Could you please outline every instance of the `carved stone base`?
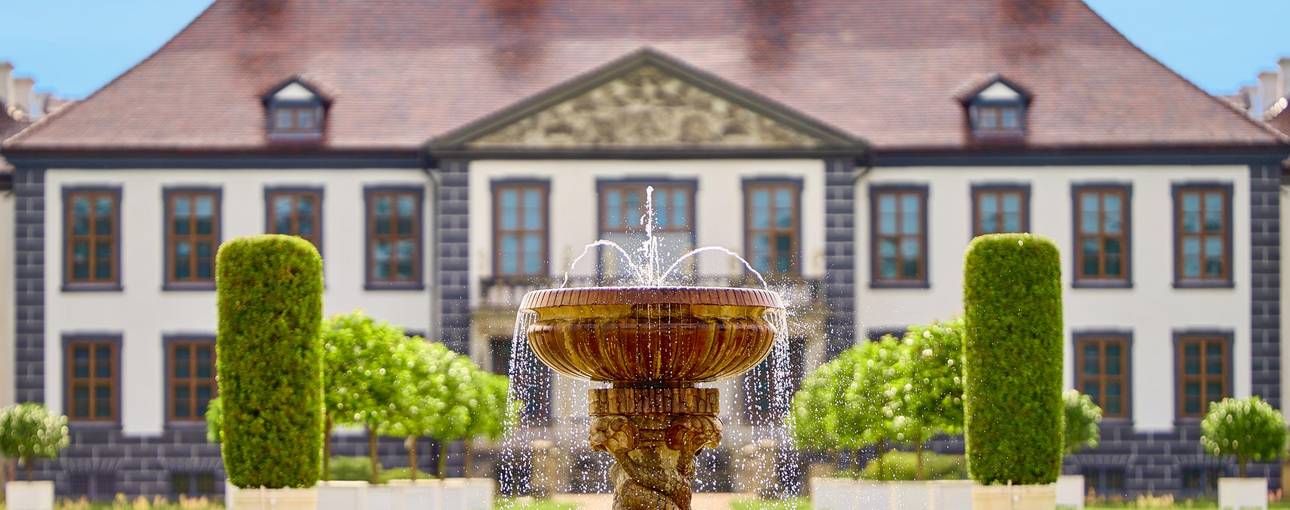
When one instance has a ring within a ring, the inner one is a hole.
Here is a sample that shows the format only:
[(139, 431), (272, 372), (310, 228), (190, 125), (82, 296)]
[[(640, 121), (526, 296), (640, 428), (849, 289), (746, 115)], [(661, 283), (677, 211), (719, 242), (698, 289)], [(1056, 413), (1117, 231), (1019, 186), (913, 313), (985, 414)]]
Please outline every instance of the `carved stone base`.
[(626, 388), (592, 389), (590, 395), (592, 420), (589, 440), (592, 448), (609, 452), (616, 461), (609, 474), (615, 493), (613, 510), (689, 510), (691, 505), (691, 485), (694, 474), (694, 459), (699, 450), (718, 446), (721, 436), (721, 421), (717, 418), (718, 404), (718, 389), (681, 387), (677, 388)]

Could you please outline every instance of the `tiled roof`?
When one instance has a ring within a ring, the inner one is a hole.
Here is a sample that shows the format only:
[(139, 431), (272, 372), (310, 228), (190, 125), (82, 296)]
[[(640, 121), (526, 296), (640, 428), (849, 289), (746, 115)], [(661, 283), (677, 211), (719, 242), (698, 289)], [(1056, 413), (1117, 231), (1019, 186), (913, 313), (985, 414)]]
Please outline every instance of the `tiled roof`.
[(1144, 54), (1079, 0), (610, 0), (593, 1), (557, 0), (220, 0), (160, 50), (86, 100), (51, 115), (7, 143), (16, 150), (256, 150), (268, 148), (261, 93), (291, 76), (306, 76), (333, 96), (323, 147), (338, 150), (409, 149), (639, 49), (649, 47), (871, 143), (880, 150), (951, 150), (971, 147), (962, 106), (955, 97), (966, 85), (995, 74), (1022, 85), (1033, 95), (1026, 145), (1038, 149), (1179, 146), (1251, 147), (1272, 145), (1283, 139), (1272, 130), (1239, 114)]

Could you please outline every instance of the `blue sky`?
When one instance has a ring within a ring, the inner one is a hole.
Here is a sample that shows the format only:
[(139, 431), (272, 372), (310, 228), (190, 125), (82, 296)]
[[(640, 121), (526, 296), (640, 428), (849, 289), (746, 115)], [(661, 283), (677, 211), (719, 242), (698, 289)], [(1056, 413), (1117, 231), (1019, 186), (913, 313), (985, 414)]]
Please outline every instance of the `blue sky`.
[[(36, 77), (38, 89), (74, 98), (84, 97), (150, 54), (205, 8), (211, 0), (0, 0), (0, 10), (6, 21), (0, 32), (0, 59), (14, 63), (16, 74)], [(1142, 48), (1205, 89), (1215, 93), (1229, 93), (1245, 83), (1253, 83), (1258, 70), (1274, 67), (1279, 56), (1290, 56), (1289, 0), (1087, 0), (1093, 7)]]

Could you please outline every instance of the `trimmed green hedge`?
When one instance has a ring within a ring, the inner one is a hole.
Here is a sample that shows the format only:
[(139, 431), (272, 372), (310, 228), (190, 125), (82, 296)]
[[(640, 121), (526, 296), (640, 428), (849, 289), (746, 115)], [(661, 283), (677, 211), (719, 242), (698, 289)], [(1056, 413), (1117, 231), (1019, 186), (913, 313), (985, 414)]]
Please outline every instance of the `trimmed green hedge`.
[[(892, 451), (882, 455), (881, 459), (869, 462), (860, 474), (860, 478), (868, 480), (883, 481), (911, 481), (919, 479), (917, 472), (917, 455), (913, 452)], [(961, 480), (967, 477), (965, 458), (959, 455), (947, 455), (931, 453), (925, 453), (924, 464), (924, 479), (931, 480)]]
[(312, 244), (295, 236), (261, 235), (235, 239), (221, 245), (217, 259), (218, 329), (217, 351), (220, 396), (223, 409), (222, 451), (225, 468), (233, 484), (239, 487), (310, 487), (318, 480), (322, 445), (322, 347), (320, 339), (323, 288), (321, 258)]
[(966, 254), (964, 287), (965, 325), (964, 352), (965, 438), (970, 476), (981, 484), (1046, 484), (1055, 482), (1060, 473), (1063, 445), (1064, 409), (1062, 395), (1063, 326), (1059, 252), (1049, 239), (1027, 234), (996, 234), (977, 237), (970, 245)]

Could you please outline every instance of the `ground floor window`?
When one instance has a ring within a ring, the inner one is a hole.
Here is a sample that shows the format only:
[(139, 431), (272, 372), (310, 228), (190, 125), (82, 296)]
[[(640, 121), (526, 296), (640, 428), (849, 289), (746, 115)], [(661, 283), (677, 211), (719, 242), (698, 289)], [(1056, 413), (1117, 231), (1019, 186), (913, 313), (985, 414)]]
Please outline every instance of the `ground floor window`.
[(216, 491), (216, 479), (214, 473), (207, 472), (203, 473), (190, 473), (177, 472), (171, 473), (170, 482), (171, 496), (173, 500), (182, 497), (192, 498), (215, 495)]
[(115, 472), (104, 472), (102, 473), (75, 473), (70, 476), (71, 494), (82, 496), (92, 501), (111, 501), (117, 493)]
[(1126, 473), (1123, 467), (1090, 466), (1082, 468), (1081, 473), (1085, 478), (1085, 491), (1095, 497), (1116, 500), (1120, 500), (1127, 496), (1125, 485)]
[(1215, 466), (1193, 466), (1182, 468), (1182, 494), (1193, 497), (1200, 496), (1211, 497), (1217, 494), (1218, 479), (1223, 475), (1222, 468)]

